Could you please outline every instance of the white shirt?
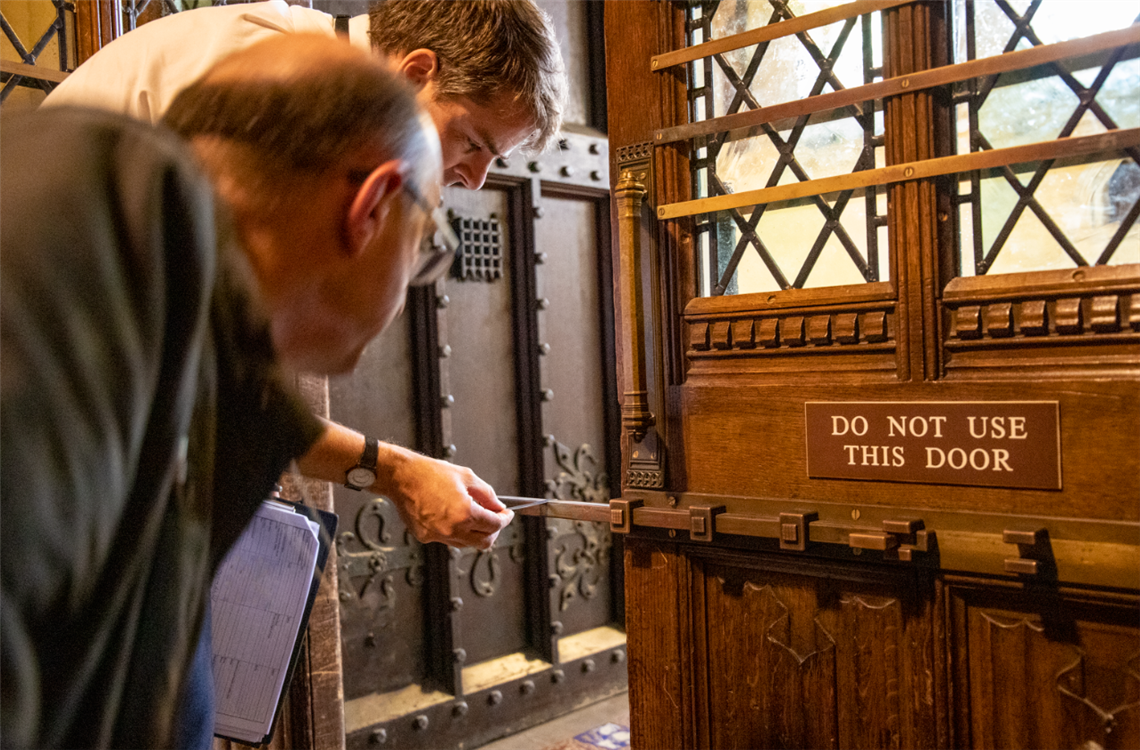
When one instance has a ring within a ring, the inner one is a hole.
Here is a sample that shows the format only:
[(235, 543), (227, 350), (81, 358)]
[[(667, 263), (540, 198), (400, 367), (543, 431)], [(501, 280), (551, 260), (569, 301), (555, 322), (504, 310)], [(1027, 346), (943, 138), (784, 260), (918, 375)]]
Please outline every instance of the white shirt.
[[(178, 93), (226, 55), (277, 33), (316, 33), (335, 36), (334, 16), (316, 10), (289, 5), (283, 0), (270, 0), (261, 3), (208, 7), (180, 12), (145, 24), (114, 40), (80, 66), (44, 100), (44, 105), (90, 106), (124, 113), (145, 121), (157, 122)], [(356, 46), (369, 50), (367, 14), (349, 20), (349, 42)]]

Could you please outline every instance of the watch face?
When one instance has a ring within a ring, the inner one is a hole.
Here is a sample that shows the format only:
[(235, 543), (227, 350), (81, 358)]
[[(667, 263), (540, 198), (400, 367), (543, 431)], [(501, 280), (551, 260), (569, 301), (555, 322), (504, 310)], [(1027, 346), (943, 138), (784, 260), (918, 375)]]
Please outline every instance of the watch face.
[(375, 474), (372, 470), (358, 466), (350, 470), (347, 475), (348, 482), (357, 487), (368, 487), (375, 481)]

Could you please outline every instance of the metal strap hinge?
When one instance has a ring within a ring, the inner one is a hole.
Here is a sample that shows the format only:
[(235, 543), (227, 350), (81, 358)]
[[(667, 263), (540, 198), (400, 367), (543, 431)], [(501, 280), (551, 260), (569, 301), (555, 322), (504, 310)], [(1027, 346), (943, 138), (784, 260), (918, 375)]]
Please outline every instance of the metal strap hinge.
[(801, 513), (779, 513), (780, 532), (779, 543), (782, 550), (805, 551), (809, 540), (809, 525), (818, 519), (818, 512), (805, 512)]
[(1004, 570), (1009, 573), (1024, 575), (1039, 575), (1056, 569), (1048, 533), (1045, 528), (1039, 528), (1029, 531), (1003, 529), (1003, 543), (1018, 545), (1019, 556), (1015, 558), (1004, 559)]
[(708, 542), (713, 540), (715, 517), (726, 510), (725, 505), (702, 505), (689, 507), (690, 519), (690, 540)]
[(855, 549), (867, 549), (883, 551), (886, 557), (903, 561), (911, 561), (915, 552), (929, 552), (934, 539), (934, 532), (925, 530), (923, 521), (919, 519), (898, 520), (894, 519), (884, 519), (882, 523), (883, 532), (857, 532), (849, 534), (849, 546)]
[(632, 525), (632, 517), (634, 509), (643, 505), (644, 501), (639, 499), (635, 500), (613, 499), (609, 502), (610, 510), (610, 526), (611, 532), (627, 534), (631, 531)]

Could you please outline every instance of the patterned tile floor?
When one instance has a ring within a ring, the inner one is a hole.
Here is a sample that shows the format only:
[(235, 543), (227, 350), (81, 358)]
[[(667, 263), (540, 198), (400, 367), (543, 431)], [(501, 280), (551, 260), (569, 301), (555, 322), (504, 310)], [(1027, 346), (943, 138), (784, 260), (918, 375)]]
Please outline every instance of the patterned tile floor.
[(609, 722), (577, 735), (571, 739), (553, 746), (548, 750), (620, 750), (624, 750), (630, 746), (630, 731), (627, 725)]
[(503, 738), (483, 746), (477, 750), (626, 750), (629, 746), (629, 713), (627, 692), (583, 708), (515, 735)]

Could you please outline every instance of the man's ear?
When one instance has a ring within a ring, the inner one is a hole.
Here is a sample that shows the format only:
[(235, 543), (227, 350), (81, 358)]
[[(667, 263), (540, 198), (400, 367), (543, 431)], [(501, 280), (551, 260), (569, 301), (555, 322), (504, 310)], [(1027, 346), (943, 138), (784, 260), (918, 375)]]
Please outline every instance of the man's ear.
[(366, 248), (380, 231), (402, 184), (402, 177), (398, 162), (393, 160), (384, 163), (377, 167), (367, 176), (351, 202), (346, 220), (346, 246), (350, 255), (356, 256)]
[(418, 89), (421, 89), (434, 80), (438, 73), (438, 59), (436, 53), (426, 48), (420, 48), (408, 53), (396, 63), (397, 70)]

